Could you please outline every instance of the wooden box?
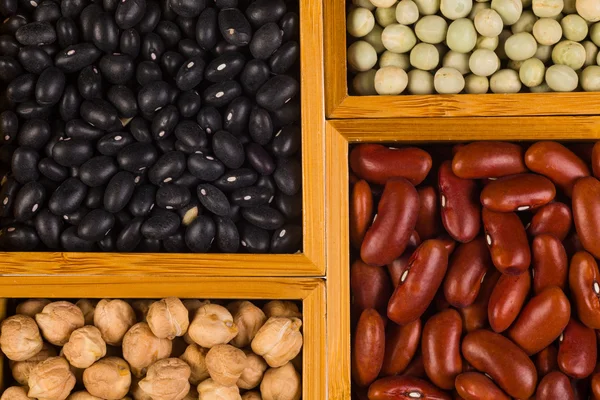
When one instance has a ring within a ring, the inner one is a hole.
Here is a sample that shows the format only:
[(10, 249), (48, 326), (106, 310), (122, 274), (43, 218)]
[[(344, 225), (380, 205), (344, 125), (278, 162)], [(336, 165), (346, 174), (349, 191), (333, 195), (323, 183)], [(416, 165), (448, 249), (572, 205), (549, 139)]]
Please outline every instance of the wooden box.
[[(159, 299), (170, 296), (182, 298), (215, 299), (278, 299), (297, 300), (302, 302), (304, 343), (303, 350), (303, 366), (302, 370), (303, 400), (322, 400), (326, 398), (325, 359), (325, 322), (323, 318), (325, 311), (325, 289), (322, 280), (301, 278), (292, 279), (254, 278), (190, 278), (146, 277), (132, 278), (110, 277), (69, 277), (0, 277), (0, 292), (3, 296), (0, 300), (0, 319), (5, 319), (7, 310), (7, 299), (22, 298), (145, 298)], [(3, 366), (6, 361), (3, 355), (0, 359), (0, 371), (7, 371)], [(0, 385), (0, 392), (5, 389), (4, 385)]]
[(303, 185), (303, 253), (290, 255), (226, 254), (183, 254), (117, 253), (29, 252), (0, 252), (0, 275), (43, 275), (50, 274), (73, 275), (130, 275), (141, 274), (227, 276), (323, 276), (325, 272), (325, 233), (323, 229), (325, 216), (324, 205), (325, 200), (324, 183), (325, 179), (324, 164), (324, 122), (323, 69), (319, 67), (323, 58), (323, 0), (300, 0), (301, 70), (302, 150)]
[(522, 118), (443, 118), (368, 120), (341, 120), (329, 121), (326, 126), (327, 174), (327, 230), (329, 239), (327, 245), (327, 314), (328, 400), (350, 399), (351, 384), (350, 279), (349, 206), (349, 167), (348, 163), (349, 145), (356, 143), (394, 142), (401, 144), (416, 144), (475, 141), (480, 140), (505, 140), (509, 141), (534, 140), (582, 141), (600, 139), (600, 117), (554, 117)]
[(452, 117), (475, 116), (529, 116), (552, 115), (599, 115), (600, 92), (594, 93), (577, 92), (573, 93), (546, 93), (492, 94), (473, 95), (469, 94), (445, 95), (357, 96), (349, 96), (347, 68), (346, 21), (347, 0), (325, 0), (324, 16), (325, 24), (325, 48), (326, 114), (327, 118), (379, 118), (402, 117)]

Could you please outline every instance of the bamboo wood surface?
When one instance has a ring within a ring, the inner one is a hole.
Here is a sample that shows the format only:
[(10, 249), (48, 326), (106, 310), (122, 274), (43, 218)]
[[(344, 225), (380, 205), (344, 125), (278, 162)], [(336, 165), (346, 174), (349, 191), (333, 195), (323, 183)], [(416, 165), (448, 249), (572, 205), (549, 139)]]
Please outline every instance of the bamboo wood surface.
[(87, 274), (102, 275), (132, 275), (139, 274), (229, 276), (325, 276), (325, 270), (325, 192), (325, 136), (323, 65), (315, 60), (323, 60), (323, 0), (301, 0), (300, 5), (301, 65), (302, 155), (303, 181), (303, 254), (295, 255), (204, 254), (82, 253), (63, 252), (33, 253), (0, 252), (0, 275), (43, 275), (54, 274), (77, 275)]
[(372, 120), (364, 119), (328, 121), (326, 129), (327, 139), (327, 225), (328, 236), (327, 259), (327, 317), (328, 398), (332, 400), (351, 399), (351, 354), (350, 309), (351, 295), (350, 291), (349, 196), (348, 168), (349, 144), (356, 143), (399, 142), (407, 145), (423, 143), (484, 140), (578, 140), (582, 141), (600, 139), (600, 117), (541, 117), (537, 118), (458, 118), (390, 119)]
[[(278, 299), (301, 300), (303, 304), (303, 333), (304, 337), (303, 356), (303, 400), (326, 400), (326, 366), (324, 349), (325, 343), (325, 290), (323, 281), (318, 279), (296, 278), (297, 279), (273, 278), (191, 278), (147, 277), (97, 277), (93, 278), (77, 277), (54, 277), (0, 277), (0, 292), (4, 298), (0, 302), (0, 319), (3, 319), (6, 308), (6, 299), (13, 298), (161, 298), (172, 296), (183, 298), (216, 299)], [(0, 374), (0, 387), (3, 382)], [(4, 362), (2, 355), (0, 363)]]
[(325, 26), (325, 48), (326, 116), (333, 119), (356, 118), (428, 117), (506, 116), (580, 115), (600, 115), (600, 93), (577, 92), (573, 93), (533, 93), (472, 95), (468, 94), (448, 95), (410, 95), (388, 96), (349, 96), (348, 84), (346, 30), (346, 0), (325, 0), (324, 14)]

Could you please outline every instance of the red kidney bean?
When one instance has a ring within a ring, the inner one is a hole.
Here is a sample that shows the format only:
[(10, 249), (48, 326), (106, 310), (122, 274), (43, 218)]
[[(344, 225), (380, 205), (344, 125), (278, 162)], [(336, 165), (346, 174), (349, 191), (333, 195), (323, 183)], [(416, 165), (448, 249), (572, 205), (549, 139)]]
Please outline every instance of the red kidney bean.
[(525, 306), (516, 321), (508, 331), (508, 336), (525, 351), (528, 355), (532, 355), (540, 351), (549, 345), (560, 336), (561, 333), (568, 324), (571, 312), (570, 304), (568, 299), (560, 288), (556, 287), (549, 287), (531, 299)]
[(538, 376), (544, 376), (553, 371), (558, 370), (558, 360), (557, 362), (558, 351), (556, 347), (552, 344), (536, 354), (535, 359), (535, 363), (538, 374)]
[(591, 390), (593, 395), (594, 400), (599, 400), (600, 398), (600, 372), (597, 372), (592, 375), (591, 382)]
[(454, 388), (454, 383), (455, 379), (462, 371), (462, 361), (460, 351), (460, 342), (462, 331), (462, 321), (458, 311), (451, 309), (447, 309), (435, 315), (428, 320), (423, 329), (422, 350), (424, 366), (428, 377), (434, 384), (440, 388), (448, 390)]
[(585, 163), (571, 151), (561, 144), (551, 141), (542, 141), (532, 144), (525, 154), (525, 165), (532, 171), (538, 173), (547, 177), (551, 180), (570, 197), (572, 193), (574, 185), (578, 178), (589, 176), (590, 172)]
[(458, 376), (455, 383), (456, 389), (459, 395), (466, 400), (510, 400), (510, 397), (505, 394), (493, 381), (483, 374), (476, 372), (466, 372)]
[(386, 344), (385, 349), (385, 355), (381, 372), (381, 376), (387, 376), (398, 375), (405, 371), (407, 367), (415, 355), (421, 338), (422, 325), (420, 319), (418, 319), (408, 324), (402, 326), (391, 323), (388, 326), (385, 337)]
[(415, 249), (422, 243), (416, 231), (414, 231), (410, 238), (406, 249), (402, 256), (398, 258), (391, 263), (387, 265), (388, 272), (391, 278), (394, 289), (400, 281), (402, 275), (408, 266), (408, 262)]
[(585, 326), (575, 319), (571, 319), (561, 335), (559, 339), (559, 347), (557, 359), (560, 370), (570, 377), (579, 379), (584, 378), (592, 374), (596, 366), (597, 358), (597, 352), (596, 335), (594, 330)]
[(522, 147), (516, 144), (501, 142), (473, 142), (459, 148), (454, 156), (452, 163), (452, 169), (457, 176), (464, 179), (472, 179), (495, 178), (527, 172), (526, 166), (523, 161), (523, 151)]
[(432, 164), (431, 156), (423, 150), (416, 148), (409, 147), (403, 148), (391, 148), (378, 144), (362, 144), (355, 147), (350, 154), (350, 167), (355, 174), (361, 178), (373, 183), (384, 184), (391, 178), (402, 177), (407, 179), (414, 185), (418, 185), (425, 179), (431, 168)]
[(355, 333), (352, 352), (352, 376), (355, 382), (360, 386), (367, 386), (373, 382), (379, 374), (383, 363), (385, 348), (385, 338), (384, 323), (382, 318), (373, 308), (362, 311)]
[(448, 265), (448, 253), (444, 246), (443, 242), (433, 239), (423, 242), (412, 255), (407, 269), (403, 274), (389, 302), (387, 314), (390, 319), (400, 325), (409, 323), (420, 317), (430, 305), (437, 291), (441, 284)]
[(528, 398), (534, 393), (537, 381), (537, 374), (534, 364), (524, 352), (517, 345), (507, 338), (494, 332), (483, 330), (478, 330), (468, 334), (463, 340), (462, 347), (462, 352), (467, 361), (480, 371), (489, 375), (497, 385), (509, 395), (518, 398)]
[(432, 400), (451, 400), (450, 396), (433, 385), (423, 380), (417, 378), (405, 376), (397, 376), (379, 379), (370, 386), (368, 396), (370, 400), (411, 400), (415, 399)]
[(373, 217), (373, 196), (369, 185), (365, 180), (360, 180), (354, 185), (350, 202), (350, 217), (349, 221), (350, 229), (350, 239), (352, 244), (355, 248), (360, 249), (363, 240), (371, 222)]
[(440, 206), (442, 222), (448, 234), (454, 239), (460, 242), (468, 242), (474, 239), (479, 232), (481, 227), (481, 206), (479, 202), (479, 192), (475, 181), (457, 177), (452, 171), (451, 165), (450, 161), (445, 161), (440, 167), (438, 174), (438, 187), (440, 195)]
[(459, 308), (458, 310), (463, 320), (463, 329), (467, 332), (471, 332), (478, 329), (484, 328), (488, 322), (488, 306), (492, 292), (502, 274), (497, 269), (492, 269), (485, 277), (481, 286), (479, 294), (475, 302), (471, 305), (463, 308)]
[(527, 272), (517, 276), (502, 275), (496, 284), (489, 299), (488, 308), (488, 317), (490, 325), (495, 332), (502, 332), (509, 328), (511, 324), (515, 321), (521, 310), (529, 293), (531, 286), (531, 278)]
[(575, 395), (571, 386), (571, 382), (567, 376), (560, 372), (555, 371), (546, 375), (539, 383), (536, 393), (536, 400), (555, 400), (559, 399), (564, 400), (575, 400)]
[(443, 242), (445, 247), (449, 254), (450, 255), (454, 252), (456, 245), (456, 241), (452, 238), (446, 233), (443, 234), (437, 237), (437, 241), (438, 240)]
[(483, 206), (493, 211), (501, 212), (522, 211), (539, 208), (553, 200), (556, 194), (556, 190), (553, 183), (547, 178), (540, 175), (530, 174), (526, 173), (505, 177), (491, 182), (485, 186), (481, 193), (480, 199)]
[(378, 311), (381, 315), (385, 315), (387, 309), (387, 305), (392, 293), (392, 287), (390, 279), (384, 267), (367, 265), (360, 260), (356, 260), (351, 267), (351, 287), (353, 303), (359, 313), (368, 308), (372, 308)]
[(544, 289), (551, 286), (558, 286), (564, 291), (566, 288), (568, 269), (568, 261), (566, 252), (560, 240), (554, 236), (549, 234), (543, 234), (535, 237), (532, 243), (533, 269), (533, 285), (534, 291), (537, 295)]
[(598, 143), (595, 143), (592, 150), (591, 161), (592, 168), (593, 174), (596, 178), (600, 178), (600, 142), (596, 142)]
[(460, 244), (452, 256), (443, 286), (445, 298), (453, 306), (459, 308), (469, 306), (475, 301), (480, 290), (481, 284), (487, 272), (493, 267), (484, 237), (479, 237), (468, 243)]
[(552, 234), (562, 241), (566, 238), (571, 228), (572, 222), (572, 215), (570, 207), (563, 203), (555, 202), (546, 205), (538, 209), (535, 213), (527, 230), (527, 231), (531, 236), (535, 236), (543, 234)]
[(436, 191), (432, 186), (427, 186), (418, 189), (420, 205), (417, 221), (415, 229), (422, 240), (425, 240), (433, 238), (441, 233), (440, 212), (438, 205), (438, 200)]
[(586, 177), (577, 181), (574, 186), (572, 203), (573, 211), (573, 218), (576, 230), (583, 247), (595, 257), (600, 259), (600, 181), (593, 177)]
[(574, 303), (580, 321), (590, 328), (595, 329), (600, 329), (600, 275), (596, 261), (588, 252), (577, 252), (571, 259), (569, 274), (569, 285), (571, 292), (571, 297)]
[(517, 214), (513, 213), (500, 213), (484, 208), (482, 214), (486, 237), (487, 242), (490, 250), (492, 261), (498, 270), (505, 274), (516, 275), (523, 273), (528, 269), (531, 261), (531, 254), (526, 233), (522, 223)]
[(384, 265), (390, 263), (404, 252), (416, 224), (419, 204), (418, 193), (412, 184), (404, 178), (393, 178), (386, 183), (385, 188), (378, 206), (378, 212), (372, 225), (367, 232), (361, 246), (361, 257), (366, 264), (377, 265)]

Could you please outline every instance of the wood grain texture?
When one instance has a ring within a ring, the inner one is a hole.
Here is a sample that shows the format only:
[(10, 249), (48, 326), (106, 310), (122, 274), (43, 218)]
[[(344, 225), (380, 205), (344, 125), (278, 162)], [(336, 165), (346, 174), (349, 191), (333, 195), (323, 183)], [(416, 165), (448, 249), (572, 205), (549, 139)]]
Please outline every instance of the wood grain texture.
[[(327, 86), (325, 91), (326, 111), (326, 116), (331, 119), (337, 109), (348, 96), (347, 75), (346, 24), (346, 1), (342, 0), (324, 0), (324, 22), (325, 34), (324, 38), (325, 54), (325, 81)], [(359, 116), (351, 116), (348, 118), (354, 118)]]
[(324, 276), (326, 267), (325, 260), (325, 183), (325, 159), (323, 66), (314, 60), (323, 60), (323, 5), (321, 0), (302, 0), (300, 4), (301, 24), (301, 81), (303, 196), (303, 255), (199, 254), (145, 254), (141, 253), (123, 254), (56, 252), (52, 253), (0, 253), (0, 275), (39, 275), (54, 274), (77, 275), (134, 275), (139, 274), (227, 276)]
[[(0, 299), (0, 321), (5, 317), (6, 298), (160, 298), (171, 296), (182, 298), (215, 299), (280, 299), (301, 300), (303, 304), (303, 333), (304, 337), (303, 358), (303, 400), (326, 400), (326, 375), (321, 372), (326, 370), (325, 339), (325, 286), (323, 280), (302, 278), (291, 279), (257, 278), (208, 278), (132, 277), (53, 277), (0, 277), (0, 291), (4, 299)], [(0, 366), (4, 361), (4, 357), (0, 355)], [(0, 373), (0, 388), (4, 382)]]

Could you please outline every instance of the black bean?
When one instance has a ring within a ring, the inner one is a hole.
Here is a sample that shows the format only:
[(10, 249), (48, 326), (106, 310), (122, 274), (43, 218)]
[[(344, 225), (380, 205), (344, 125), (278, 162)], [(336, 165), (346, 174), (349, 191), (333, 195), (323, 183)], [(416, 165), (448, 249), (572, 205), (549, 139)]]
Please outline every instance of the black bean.
[(104, 136), (105, 132), (98, 128), (91, 125), (85, 121), (81, 119), (75, 119), (68, 121), (65, 128), (65, 132), (68, 137), (73, 138), (88, 140), (97, 140)]
[(218, 17), (218, 11), (214, 8), (206, 8), (200, 15), (196, 25), (195, 38), (200, 47), (207, 51), (212, 50), (218, 42), (219, 36), (217, 17)]
[(0, 35), (0, 55), (9, 56), (13, 58), (17, 58), (20, 50), (22, 46), (12, 36), (6, 35)]
[(6, 94), (7, 98), (13, 102), (18, 103), (24, 102), (34, 97), (37, 80), (37, 76), (33, 74), (24, 74), (17, 77), (11, 81), (8, 85), (6, 90)]
[(219, 11), (218, 20), (219, 27), (221, 34), (226, 41), (236, 46), (244, 46), (249, 44), (252, 37), (252, 29), (249, 22), (241, 11), (235, 8), (227, 8)]
[(270, 70), (265, 61), (257, 59), (253, 59), (246, 64), (240, 76), (240, 80), (243, 87), (246, 92), (253, 95), (267, 82), (271, 75)]
[(173, 212), (159, 209), (155, 209), (152, 215), (144, 223), (141, 228), (142, 235), (146, 238), (157, 240), (163, 240), (173, 235), (178, 229), (181, 223), (179, 216)]
[(162, 69), (167, 76), (172, 76), (176, 75), (178, 70), (181, 68), (185, 61), (184, 57), (180, 54), (174, 51), (166, 51), (162, 56), (160, 60), (160, 65)]
[(255, 207), (243, 208), (240, 213), (244, 219), (250, 223), (260, 228), (268, 230), (274, 230), (280, 228), (285, 222), (284, 216), (277, 210), (268, 206), (259, 206)]
[(89, 100), (96, 98), (102, 97), (102, 77), (98, 69), (94, 66), (91, 65), (84, 68), (78, 75), (77, 81), (78, 85), (78, 90), (82, 97)]
[(271, 251), (274, 253), (295, 253), (301, 249), (302, 241), (302, 228), (297, 225), (288, 224), (277, 230), (273, 234), (271, 242)]
[[(273, 176), (259, 176), (259, 177), (256, 183), (256, 186), (268, 189), (273, 197), (274, 197), (277, 190), (277, 187), (272, 177)], [(270, 199), (269, 203), (271, 203), (272, 199)]]
[(276, 22), (285, 14), (287, 10), (285, 2), (282, 0), (257, 0), (250, 4), (246, 10), (246, 15), (251, 23), (256, 27), (264, 25), (271, 22)]
[(181, 93), (177, 100), (177, 106), (180, 113), (182, 117), (186, 118), (190, 118), (196, 116), (200, 110), (201, 106), (201, 98), (199, 94), (196, 90), (190, 90)]
[(170, 85), (163, 81), (155, 81), (148, 83), (141, 88), (138, 93), (138, 106), (142, 112), (150, 114), (166, 106), (169, 102), (169, 97)]
[(247, 97), (241, 96), (231, 102), (224, 113), (225, 117), (224, 129), (235, 135), (241, 135), (247, 132), (250, 115), (252, 108), (252, 102)]
[(227, 216), (230, 211), (230, 206), (229, 201), (224, 193), (216, 187), (210, 184), (200, 184), (197, 188), (197, 195), (201, 204), (209, 211), (220, 216)]
[(137, 217), (128, 222), (119, 233), (116, 240), (116, 247), (119, 252), (130, 252), (134, 250), (139, 244), (143, 238), (141, 231), (141, 228), (144, 222), (144, 218), (140, 217)]
[(28, 46), (50, 44), (56, 42), (56, 32), (53, 26), (47, 22), (31, 22), (19, 28), (15, 34), (15, 38), (23, 45)]
[(135, 67), (134, 60), (131, 56), (126, 54), (115, 53), (113, 54), (104, 55), (99, 62), (99, 68), (103, 76), (109, 83), (117, 85), (124, 85), (130, 82), (135, 73)]
[(160, 6), (156, 0), (151, 0), (146, 2), (146, 10), (143, 17), (139, 23), (136, 28), (139, 32), (143, 34), (154, 31), (161, 19), (162, 11)]
[(71, 73), (79, 71), (95, 62), (102, 54), (100, 50), (90, 43), (80, 43), (68, 47), (60, 51), (55, 58), (55, 66), (67, 73)]
[(158, 189), (156, 196), (156, 203), (159, 207), (171, 210), (178, 210), (186, 206), (191, 201), (191, 195), (190, 191), (187, 187), (174, 184), (165, 184)]
[(139, 245), (138, 246), (135, 250), (136, 252), (149, 253), (157, 253), (161, 251), (162, 247), (161, 242), (162, 244), (162, 241), (157, 239), (153, 239), (143, 238)]
[(85, 240), (80, 238), (77, 233), (77, 226), (71, 226), (63, 231), (60, 239), (61, 243), (61, 247), (67, 251), (76, 252), (92, 252), (96, 250), (96, 245), (94, 242)]
[(6, 16), (10, 16), (15, 14), (17, 12), (18, 4), (17, 0), (3, 0), (1, 1), (0, 2), (0, 15)]
[(17, 14), (9, 17), (3, 21), (0, 25), (0, 34), (5, 34), (14, 35), (18, 28), (25, 25), (28, 21), (26, 17), (22, 15)]
[(225, 8), (233, 8), (238, 7), (238, 0), (215, 0), (215, 3), (216, 7), (220, 9)]
[(55, 67), (49, 67), (44, 70), (38, 79), (36, 86), (35, 93), (36, 101), (42, 105), (53, 105), (58, 103), (64, 91), (66, 78), (63, 72), (59, 69)]
[(302, 193), (298, 193), (292, 196), (289, 196), (285, 194), (280, 192), (275, 197), (273, 205), (288, 219), (294, 219), (300, 217), (302, 212)]
[(234, 222), (230, 218), (217, 216), (214, 218), (216, 225), (216, 245), (219, 250), (224, 253), (235, 253), (238, 251), (240, 243), (239, 232)]
[(175, 78), (176, 85), (180, 90), (185, 91), (193, 89), (202, 82), (204, 74), (205, 63), (201, 55), (196, 57), (189, 59), (183, 63), (179, 69)]
[(80, 113), (82, 118), (91, 125), (100, 129), (109, 130), (115, 126), (119, 121), (117, 110), (107, 101), (98, 98), (93, 100), (84, 100), (80, 108)]
[(217, 107), (222, 107), (226, 105), (235, 98), (241, 95), (242, 90), (238, 82), (234, 81), (226, 81), (214, 84), (205, 89), (203, 95), (203, 100), (206, 105)]
[(282, 106), (282, 107), (271, 113), (271, 118), (274, 126), (276, 130), (288, 125), (299, 123), (301, 115), (300, 110), (300, 99), (298, 95), (290, 101)]
[(151, 128), (151, 132), (155, 140), (160, 140), (166, 138), (172, 134), (176, 126), (179, 121), (179, 113), (177, 109), (174, 105), (169, 105), (164, 108), (158, 111), (152, 121)]
[(212, 141), (212, 145), (215, 155), (223, 164), (229, 168), (236, 169), (241, 167), (245, 160), (244, 149), (238, 138), (237, 138), (226, 131), (218, 131), (213, 136)]
[(257, 59), (267, 59), (276, 52), (282, 44), (282, 32), (279, 26), (274, 22), (270, 22), (260, 27), (255, 33), (249, 46), (252, 56)]
[(120, 46), (119, 46), (121, 53), (126, 54), (134, 58), (137, 58), (140, 52), (141, 46), (141, 40), (140, 36), (138, 32), (135, 28), (132, 28), (125, 30), (121, 33), (120, 42)]
[(77, 233), (80, 238), (85, 240), (94, 242), (102, 240), (114, 226), (115, 220), (114, 215), (102, 209), (96, 209), (89, 212), (78, 225)]
[(168, 138), (156, 141), (155, 144), (161, 154), (163, 154), (171, 151), (175, 151), (175, 143), (176, 139), (172, 137), (168, 137)]
[(206, 135), (203, 129), (196, 122), (187, 120), (185, 121), (181, 121), (176, 127), (174, 131), (176, 137), (187, 146), (194, 148), (207, 147), (208, 141)]
[(272, 157), (263, 147), (255, 143), (251, 143), (246, 146), (246, 158), (251, 167), (255, 170), (262, 175), (271, 175), (275, 170), (276, 165)]
[(94, 150), (91, 142), (83, 139), (79, 139), (65, 138), (54, 145), (52, 152), (52, 158), (61, 165), (68, 167), (80, 166), (82, 164), (92, 157)]
[(70, 84), (66, 86), (62, 97), (59, 103), (59, 111), (61, 118), (65, 121), (69, 121), (75, 119), (79, 117), (79, 109), (83, 99), (75, 85)]
[(135, 188), (135, 177), (132, 173), (125, 171), (121, 171), (114, 175), (110, 180), (105, 190), (104, 203), (104, 208), (111, 213), (115, 213), (124, 209), (131, 199)]
[(184, 232), (178, 231), (173, 235), (166, 239), (162, 241), (165, 250), (170, 253), (183, 253), (188, 251), (187, 244), (186, 246)]
[(78, 16), (88, 4), (88, 0), (63, 0), (59, 3), (61, 4), (61, 12), (63, 16), (72, 18)]
[(55, 145), (57, 143), (62, 140), (66, 137), (65, 134), (64, 130), (60, 129), (53, 135), (47, 143), (44, 149), (44, 152), (46, 156), (52, 158), (52, 152)]
[(13, 206), (15, 202), (16, 197), (21, 187), (18, 181), (14, 177), (10, 177), (2, 181), (2, 185), (0, 189), (0, 217), (7, 217), (11, 215)]
[(243, 221), (238, 224), (238, 228), (240, 237), (240, 244), (245, 251), (249, 253), (265, 253), (269, 251), (270, 243), (270, 236), (268, 231)]
[(60, 238), (64, 223), (62, 217), (52, 213), (47, 209), (42, 209), (35, 217), (34, 224), (37, 235), (42, 243), (51, 250), (56, 250), (60, 248)]
[(118, 171), (117, 163), (113, 157), (105, 156), (98, 156), (92, 158), (84, 163), (80, 168), (80, 178), (83, 183), (90, 187), (95, 187), (105, 185)]
[(38, 46), (26, 46), (21, 48), (18, 54), (18, 59), (23, 68), (27, 71), (34, 74), (39, 74), (47, 68), (53, 65), (53, 62), (50, 56)]
[(9, 171), (5, 171), (5, 168), (10, 164), (12, 164), (12, 159), (15, 152), (18, 147), (14, 145), (3, 145), (5, 146), (0, 146), (0, 165), (2, 165), (2, 174), (4, 175)]
[(96, 47), (103, 51), (108, 53), (111, 52), (116, 51), (119, 45), (120, 35), (119, 27), (110, 13), (104, 11), (95, 17), (92, 37), (92, 41)]
[(205, 56), (205, 52), (198, 44), (195, 40), (189, 38), (185, 38), (179, 42), (177, 46), (179, 53), (183, 55), (186, 59), (191, 58), (198, 56)]
[(37, 166), (40, 156), (38, 152), (35, 149), (27, 147), (18, 147), (15, 151), (12, 157), (12, 171), (15, 178), (19, 183), (24, 184), (28, 182), (37, 180), (39, 177)]
[(13, 251), (33, 251), (39, 244), (39, 239), (34, 228), (24, 224), (12, 224), (0, 231), (0, 248)]
[(141, 48), (141, 57), (146, 60), (153, 61), (157, 62), (165, 51), (165, 46), (161, 38), (156, 34), (151, 32), (144, 35), (142, 39)]
[(124, 148), (118, 153), (117, 160), (121, 169), (132, 172), (137, 173), (153, 165), (158, 158), (158, 153), (156, 149), (152, 144), (136, 142), (129, 145)]
[(130, 121), (129, 126), (132, 135), (138, 142), (142, 142), (149, 143), (153, 141), (148, 124), (144, 118), (138, 116), (134, 118)]
[(214, 156), (198, 152), (195, 154), (191, 154), (188, 158), (187, 165), (189, 170), (192, 175), (204, 181), (211, 182), (219, 178), (225, 171), (225, 166), (218, 160)]
[(171, 151), (162, 155), (154, 165), (149, 169), (148, 175), (150, 182), (156, 185), (160, 185), (171, 182), (182, 174), (186, 166), (186, 157), (182, 152), (176, 151)]
[(258, 91), (256, 95), (256, 102), (262, 107), (270, 111), (275, 111), (295, 97), (299, 90), (299, 84), (294, 78), (284, 75), (277, 75), (265, 83)]
[(91, 210), (84, 206), (82, 206), (72, 213), (63, 215), (63, 220), (67, 223), (74, 226), (78, 226), (83, 220), (86, 216)]
[(264, 145), (268, 144), (273, 136), (274, 129), (270, 114), (265, 109), (258, 107), (254, 107), (250, 115), (249, 122), (249, 133), (252, 140), (260, 145)]
[(292, 40), (299, 41), (299, 28), (300, 24), (299, 19), (299, 15), (294, 12), (287, 12), (281, 19), (279, 23), (283, 32), (283, 38), (284, 42)]
[(299, 127), (295, 126), (285, 126), (276, 134), (270, 146), (270, 150), (276, 157), (285, 158), (291, 157), (299, 151), (301, 144), (301, 132)]
[(73, 45), (77, 43), (79, 39), (79, 31), (76, 22), (72, 19), (68, 17), (63, 17), (58, 20), (56, 24), (57, 40), (60, 48), (64, 48)]
[[(184, 36), (191, 39), (195, 38), (195, 33), (196, 23), (198, 19), (197, 17), (193, 17), (189, 18), (178, 15), (175, 20), (175, 22), (179, 29), (183, 37)], [(177, 43), (174, 44), (177, 45)]]
[(18, 119), (17, 115), (13, 111), (7, 110), (0, 113), (0, 143), (4, 144), (8, 144), (13, 142), (17, 135), (19, 126)]
[(61, 16), (61, 10), (59, 5), (53, 1), (49, 0), (44, 0), (36, 7), (33, 13), (33, 20), (39, 22), (48, 22), (55, 23)]
[(236, 51), (228, 52), (216, 58), (206, 67), (205, 76), (207, 80), (216, 83), (233, 79), (243, 71), (246, 60), (244, 56), (240, 53)]
[(249, 186), (234, 190), (230, 196), (231, 202), (242, 207), (251, 207), (268, 204), (269, 201), (272, 196), (272, 194), (270, 190), (266, 188), (255, 186)]
[(200, 182), (201, 184), (201, 180), (186, 170), (183, 174), (173, 181), (176, 184), (188, 187), (189, 188), (195, 188)]
[(200, 215), (186, 228), (185, 238), (186, 246), (193, 252), (205, 252), (209, 250), (215, 238), (216, 232), (216, 227), (213, 219), (208, 216)]
[(241, 188), (250, 186), (256, 183), (258, 177), (257, 173), (253, 170), (248, 168), (242, 168), (229, 171), (223, 175), (217, 180), (213, 184), (223, 191), (228, 192)]
[(288, 195), (294, 195), (300, 190), (302, 183), (302, 168), (299, 162), (294, 159), (281, 159), (278, 164), (273, 176), (278, 188), (284, 193)]
[(136, 188), (132, 197), (129, 204), (128, 209), (131, 214), (136, 217), (140, 217), (149, 215), (155, 203), (155, 198), (157, 190), (155, 186), (146, 184), (142, 184)]
[(116, 11), (116, 9), (118, 5), (119, 0), (103, 0), (102, 3), (103, 3), (103, 7), (106, 11), (110, 11), (112, 12)]
[(150, 61), (143, 61), (138, 64), (136, 71), (136, 80), (140, 85), (144, 86), (152, 82), (158, 81), (162, 81), (162, 70), (158, 64)]
[(96, 187), (89, 188), (86, 198), (83, 205), (89, 209), (95, 209), (103, 207), (103, 202), (105, 190), (105, 186), (98, 186)]
[(115, 20), (120, 29), (127, 29), (132, 28), (142, 20), (146, 11), (146, 0), (121, 0), (118, 5), (115, 14)]
[(203, 107), (200, 111), (197, 116), (197, 121), (201, 128), (208, 134), (212, 134), (222, 129), (222, 118), (220, 112), (214, 107)]
[(79, 179), (71, 177), (65, 180), (50, 196), (48, 204), (50, 211), (56, 215), (61, 216), (75, 212), (81, 205), (85, 199), (88, 189), (86, 185), (82, 183)]
[(300, 52), (300, 48), (298, 43), (294, 41), (289, 41), (281, 46), (269, 59), (269, 66), (272, 72), (276, 74), (282, 74), (287, 72), (291, 67), (295, 65), (299, 57)]
[(50, 115), (52, 111), (52, 106), (39, 105), (35, 100), (29, 100), (22, 103), (18, 104), (15, 111), (20, 118), (25, 119), (31, 119), (36, 118), (47, 119)]
[(101, 241), (97, 242), (97, 245), (100, 251), (107, 252), (113, 252), (117, 251), (116, 246), (116, 234), (111, 230)]
[(27, 146), (35, 149), (39, 151), (44, 147), (51, 136), (51, 129), (49, 124), (47, 121), (39, 119), (31, 119), (23, 123), (19, 132), (18, 141), (19, 146)]
[(179, 15), (190, 18), (194, 17), (198, 17), (202, 11), (206, 8), (206, 0), (169, 0), (169, 5), (172, 10)]
[(119, 117), (126, 118), (132, 118), (136, 116), (138, 112), (136, 97), (133, 91), (126, 86), (122, 85), (115, 85), (110, 87), (107, 93), (107, 97), (111, 104), (117, 109)]

